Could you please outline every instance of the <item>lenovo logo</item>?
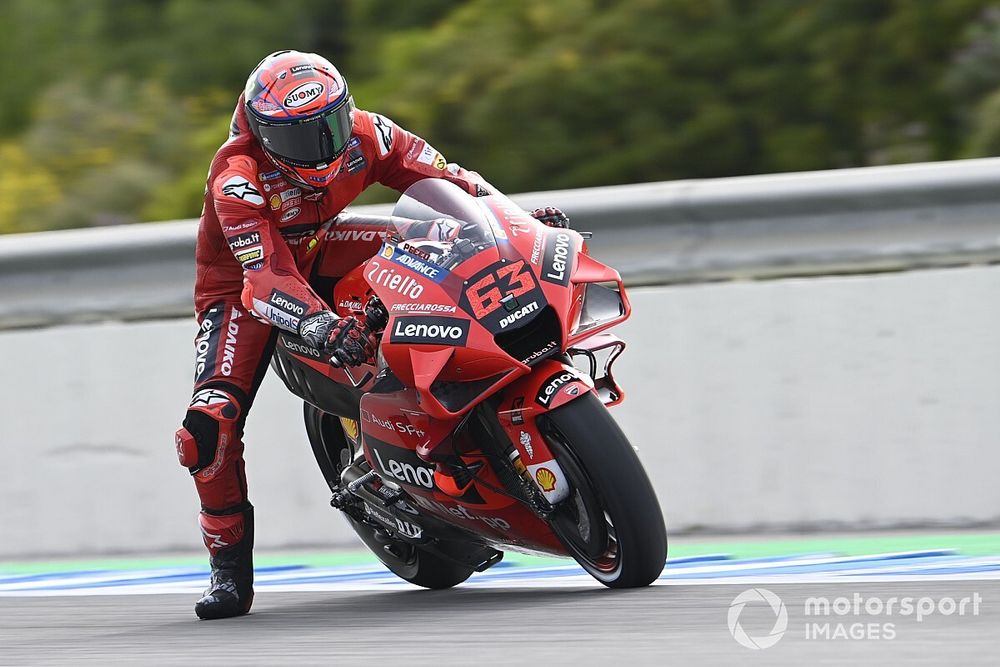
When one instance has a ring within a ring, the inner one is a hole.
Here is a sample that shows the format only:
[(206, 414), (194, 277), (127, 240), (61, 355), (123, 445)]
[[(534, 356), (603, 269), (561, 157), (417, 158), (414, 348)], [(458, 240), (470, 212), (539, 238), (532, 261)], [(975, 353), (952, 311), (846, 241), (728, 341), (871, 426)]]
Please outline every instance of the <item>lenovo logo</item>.
[(432, 317), (402, 316), (396, 318), (390, 336), (390, 343), (431, 344), (465, 346), (469, 332), (469, 321), (460, 319), (440, 317)]
[(385, 461), (381, 456), (378, 449), (373, 447), (372, 451), (380, 468), (384, 473), (398, 481), (415, 486), (420, 486), (430, 489), (434, 489), (433, 470), (429, 467), (402, 462), (389, 458)]

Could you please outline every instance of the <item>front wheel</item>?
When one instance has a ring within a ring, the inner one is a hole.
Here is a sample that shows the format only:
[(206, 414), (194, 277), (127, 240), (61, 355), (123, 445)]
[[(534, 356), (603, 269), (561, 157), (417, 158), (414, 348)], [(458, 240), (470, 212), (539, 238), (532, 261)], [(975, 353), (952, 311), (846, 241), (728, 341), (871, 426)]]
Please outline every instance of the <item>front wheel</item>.
[(552, 529), (581, 566), (598, 581), (611, 588), (628, 588), (645, 586), (657, 579), (664, 566), (667, 553), (667, 536), (659, 503), (646, 473), (628, 440), (598, 398), (590, 393), (552, 411), (538, 421), (547, 442), (564, 473), (569, 479), (572, 492), (557, 508), (550, 522)]

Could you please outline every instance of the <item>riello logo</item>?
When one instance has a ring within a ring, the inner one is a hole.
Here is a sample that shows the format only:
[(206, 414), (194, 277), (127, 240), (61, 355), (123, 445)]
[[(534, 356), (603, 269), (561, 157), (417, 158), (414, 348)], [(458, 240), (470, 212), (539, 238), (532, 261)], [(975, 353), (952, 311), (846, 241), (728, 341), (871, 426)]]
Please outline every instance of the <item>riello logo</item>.
[(425, 289), (416, 279), (409, 276), (403, 276), (391, 268), (382, 268), (378, 261), (370, 260), (366, 277), (369, 284), (373, 286), (381, 285), (399, 293), (411, 299), (418, 299)]

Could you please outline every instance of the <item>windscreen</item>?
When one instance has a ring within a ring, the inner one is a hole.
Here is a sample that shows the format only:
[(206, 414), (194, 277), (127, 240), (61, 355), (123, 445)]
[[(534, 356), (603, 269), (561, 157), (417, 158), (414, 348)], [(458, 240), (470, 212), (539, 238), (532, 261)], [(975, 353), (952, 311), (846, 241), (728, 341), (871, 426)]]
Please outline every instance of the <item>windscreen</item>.
[(397, 239), (401, 248), (431, 263), (451, 271), (469, 258), (497, 247), (496, 234), (504, 235), (502, 228), (485, 204), (448, 181), (433, 178), (419, 181), (406, 190), (394, 208), (390, 222), (389, 237)]

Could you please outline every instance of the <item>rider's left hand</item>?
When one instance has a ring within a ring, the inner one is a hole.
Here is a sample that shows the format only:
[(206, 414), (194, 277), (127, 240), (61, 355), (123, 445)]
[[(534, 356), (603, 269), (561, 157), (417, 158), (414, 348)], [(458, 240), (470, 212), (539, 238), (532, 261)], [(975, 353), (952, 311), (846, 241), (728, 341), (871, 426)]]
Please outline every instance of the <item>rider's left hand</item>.
[(558, 208), (554, 207), (545, 207), (533, 210), (530, 215), (541, 222), (550, 227), (561, 228), (569, 228), (569, 219), (567, 215)]

